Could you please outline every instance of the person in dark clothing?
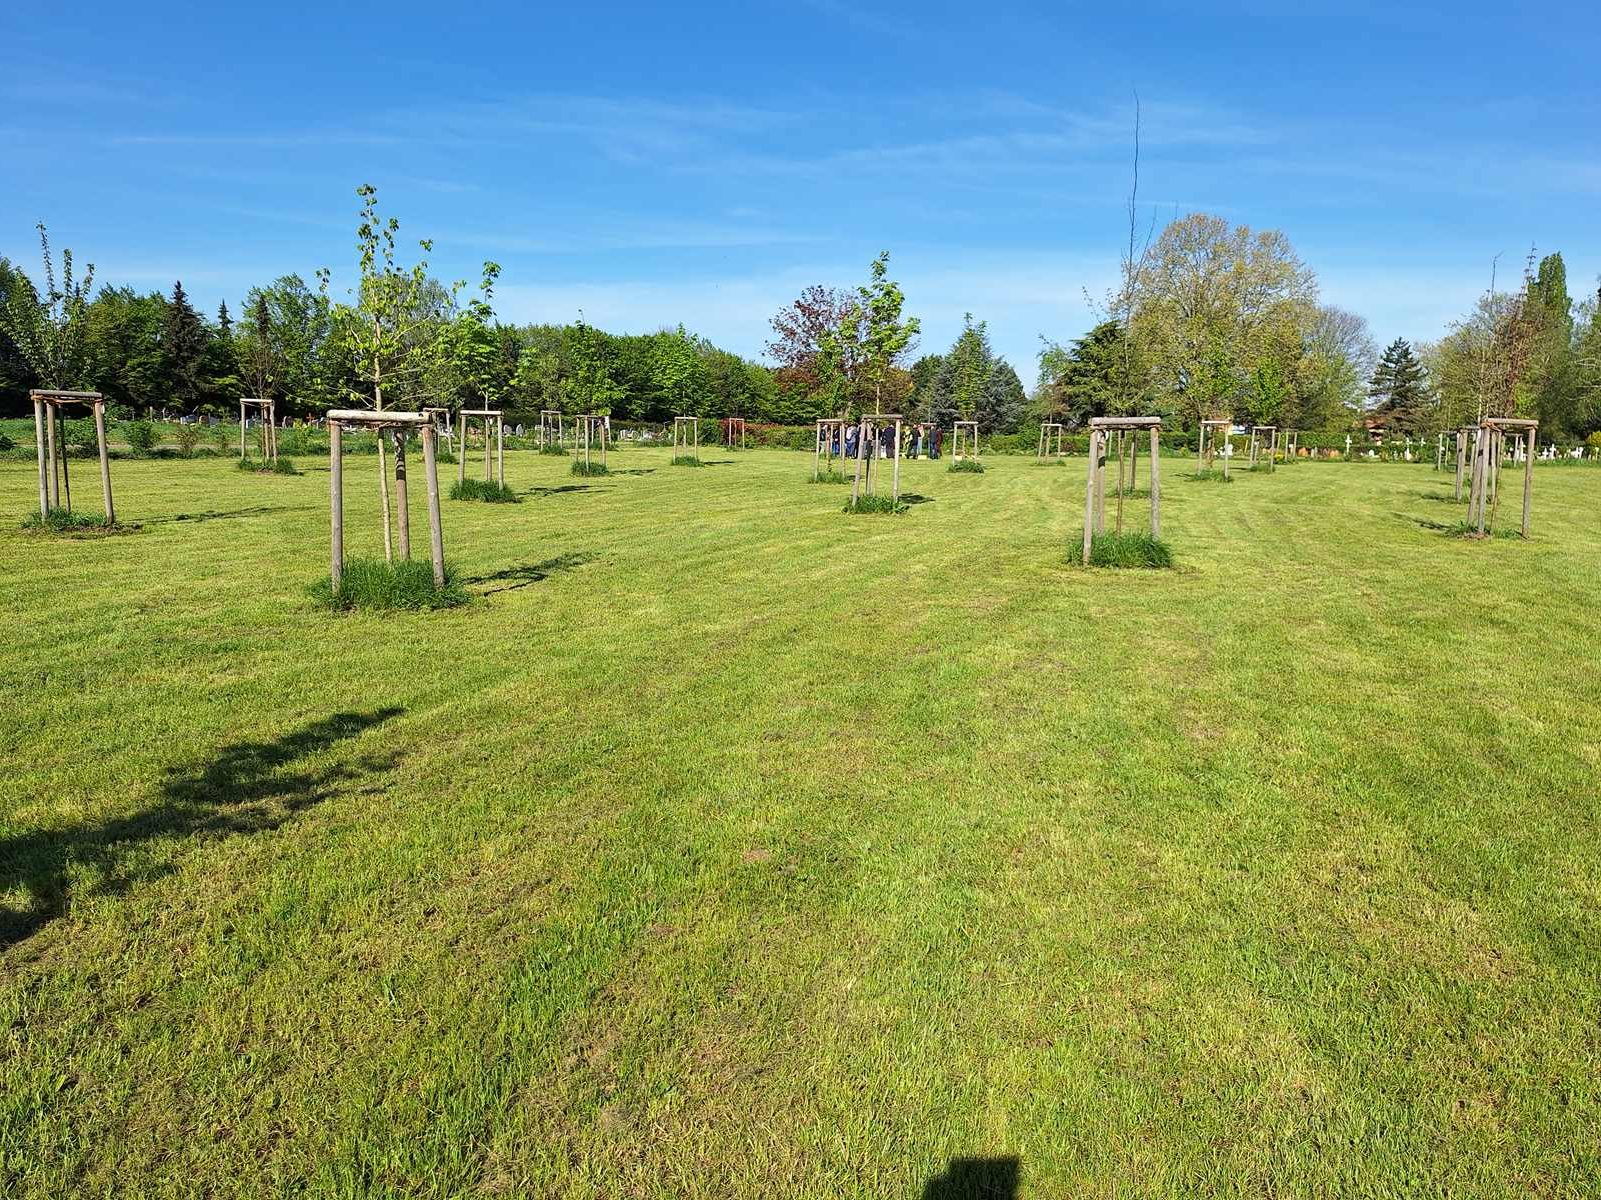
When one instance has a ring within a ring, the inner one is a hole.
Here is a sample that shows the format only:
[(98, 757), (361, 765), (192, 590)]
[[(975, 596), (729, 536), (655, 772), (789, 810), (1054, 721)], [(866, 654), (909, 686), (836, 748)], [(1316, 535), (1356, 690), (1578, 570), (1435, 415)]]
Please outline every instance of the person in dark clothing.
[(943, 431), (942, 427), (935, 427), (932, 432), (930, 445), (931, 447), (930, 458), (938, 460), (941, 456), (941, 450), (943, 438)]

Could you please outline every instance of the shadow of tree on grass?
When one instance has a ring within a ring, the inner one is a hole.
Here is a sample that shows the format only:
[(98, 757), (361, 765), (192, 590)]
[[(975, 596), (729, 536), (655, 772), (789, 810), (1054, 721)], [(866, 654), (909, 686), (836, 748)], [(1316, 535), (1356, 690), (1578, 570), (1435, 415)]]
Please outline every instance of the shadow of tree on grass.
[(31, 831), (0, 842), (0, 890), (22, 889), (29, 898), (25, 909), (0, 908), (0, 951), (26, 939), (68, 910), (73, 894), (73, 877), (85, 868), (101, 877), (90, 889), (93, 895), (120, 895), (172, 868), (140, 861), (138, 845), (158, 838), (260, 833), (280, 827), (296, 813), (327, 798), (346, 783), (390, 769), (399, 758), (394, 749), (316, 768), (294, 768), (297, 762), (402, 714), (403, 708), (389, 707), (368, 712), (340, 712), (273, 740), (237, 742), (200, 767), (170, 769), (161, 787), (159, 801), (146, 809), (95, 825)]
[(554, 574), (574, 569), (593, 561), (596, 556), (583, 552), (573, 552), (554, 557), (538, 563), (509, 567), (493, 573), (470, 578), (464, 581), (470, 585), (501, 583), (505, 586), (486, 589), (485, 596), (526, 587), (543, 580)]

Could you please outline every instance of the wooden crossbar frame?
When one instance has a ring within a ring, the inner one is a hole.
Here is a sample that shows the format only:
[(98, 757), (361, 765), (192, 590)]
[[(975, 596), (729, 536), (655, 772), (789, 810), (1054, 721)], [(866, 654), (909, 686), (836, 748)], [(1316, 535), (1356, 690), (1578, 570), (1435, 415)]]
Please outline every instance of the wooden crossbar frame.
[(83, 403), (91, 409), (95, 426), (105, 520), (108, 525), (115, 522), (106, 427), (106, 401), (100, 392), (51, 389), (32, 389), (29, 394), (34, 408), (40, 511), (41, 520), (57, 507), (71, 513), (70, 473), (61, 407)]
[(553, 445), (559, 447), (564, 445), (563, 414), (558, 410), (544, 409), (540, 411), (539, 446), (543, 448)]
[(1063, 443), (1064, 433), (1064, 425), (1057, 422), (1043, 422), (1040, 427), (1037, 452), (1037, 461), (1044, 462), (1050, 459), (1059, 459), (1064, 457)]
[(1116, 532), (1122, 532), (1125, 494), (1129, 489), (1124, 487), (1122, 438), (1128, 434), (1129, 449), (1137, 454), (1138, 434), (1149, 432), (1149, 515), (1151, 537), (1160, 538), (1160, 447), (1161, 419), (1157, 417), (1103, 417), (1090, 419), (1089, 465), (1086, 490), (1082, 551), (1082, 563), (1090, 564), (1094, 536), (1105, 531), (1105, 489), (1108, 434), (1119, 434), (1119, 484), (1117, 493)]
[(1250, 434), (1248, 465), (1253, 467), (1258, 465), (1260, 454), (1266, 442), (1267, 460), (1271, 470), (1278, 451), (1278, 428), (1270, 425), (1252, 425)]
[(1493, 532), (1497, 498), (1497, 487), (1506, 438), (1510, 434), (1523, 444), (1524, 471), (1520, 533), (1523, 538), (1529, 537), (1531, 510), (1533, 468), (1538, 421), (1530, 419), (1485, 417), (1475, 431), (1469, 497), (1468, 520), (1481, 536)]
[(575, 454), (587, 469), (590, 464), (593, 449), (598, 442), (601, 466), (607, 466), (607, 447), (609, 428), (609, 417), (595, 414), (579, 414), (573, 418), (575, 437)]
[[(1197, 471), (1203, 471), (1210, 467), (1214, 458), (1218, 457), (1215, 434), (1220, 430), (1223, 434), (1225, 445), (1229, 445), (1232, 434), (1233, 418), (1203, 418), (1199, 423), (1198, 450), (1198, 460)], [(1228, 477), (1229, 460), (1230, 454), (1224, 452), (1222, 469), (1224, 477)]]
[(239, 401), (240, 409), (240, 461), (248, 459), (246, 427), (248, 409), (255, 408), (263, 419), (260, 435), (260, 442), (263, 460), (276, 462), (278, 455), (276, 432), (276, 401), (270, 398), (241, 397)]
[(821, 418), (816, 420), (814, 442), (814, 482), (819, 480), (825, 464), (829, 472), (839, 470), (837, 463), (842, 463), (844, 455), (844, 433), (846, 421), (840, 418)]
[(893, 422), (894, 431), (892, 457), (892, 500), (898, 500), (901, 456), (901, 435), (904, 417), (900, 414), (863, 414), (857, 425), (856, 463), (852, 489), (852, 505), (856, 504), (860, 497), (875, 495), (875, 479), (872, 464), (876, 455), (879, 431)]
[(972, 457), (977, 458), (981, 457), (979, 442), (979, 425), (978, 421), (959, 420), (954, 422), (953, 429), (952, 454), (953, 461), (960, 461), (963, 457), (963, 448), (964, 442), (970, 445)]
[[(481, 422), (484, 434), (484, 478), (486, 482), (493, 481), (504, 488), (504, 419), (502, 410), (478, 409), (462, 409), (460, 413), (461, 421), (461, 451), (458, 457), (458, 483), (465, 482), (465, 466), (471, 422), (474, 417)], [(491, 430), (494, 434), (492, 445)]]
[(747, 434), (746, 419), (742, 417), (725, 417), (722, 422), (722, 428), (725, 445), (729, 448), (736, 448), (734, 439), (737, 430), (738, 440), (738, 448), (747, 449)]
[(675, 416), (673, 427), (673, 460), (683, 457), (691, 457), (698, 460), (698, 451), (699, 445), (697, 416)]
[[(414, 431), (420, 434), (424, 458), (430, 530), (430, 549), (435, 587), (444, 587), (444, 562), (434, 420), (429, 414), (364, 410), (334, 410), (327, 413), (330, 455), (331, 582), (336, 594), (341, 584), (344, 561), (344, 539), (342, 433), (345, 426), (370, 430), (381, 439), (387, 432), (392, 438), (395, 451), (395, 479), (401, 555), (408, 560), (411, 556), (405, 448), (407, 436)], [(392, 555), (386, 516), (385, 541), (386, 561)]]

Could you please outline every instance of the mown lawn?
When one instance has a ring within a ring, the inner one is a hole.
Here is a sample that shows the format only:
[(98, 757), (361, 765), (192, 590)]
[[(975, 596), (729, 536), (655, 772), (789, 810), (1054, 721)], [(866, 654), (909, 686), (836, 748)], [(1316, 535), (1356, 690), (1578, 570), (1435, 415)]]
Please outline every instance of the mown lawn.
[[(35, 494), (31, 464), (0, 464), (0, 679), (0, 1196), (940, 1197), (1017, 1191), (1020, 1196), (1586, 1195), (1601, 1178), (1601, 525), (1601, 472), (1556, 466), (1536, 472), (1534, 540), (1462, 541), (1441, 531), (1462, 515), (1429, 467), (1307, 464), (1207, 485), (1168, 460), (1163, 512), (1177, 570), (1116, 572), (1075, 567), (1084, 470), (995, 457), (981, 476), (910, 465), (903, 489), (928, 498), (900, 516), (845, 516), (843, 487), (809, 484), (809, 454), (707, 452), (708, 470), (672, 470), (666, 450), (617, 452), (610, 478), (575, 480), (562, 459), (508, 453), (519, 505), (445, 502), (447, 553), (479, 599), (463, 610), (381, 617), (313, 612), (305, 589), (327, 569), (327, 463), (292, 478), (240, 474), (229, 460), (114, 464), (123, 536), (77, 541), (17, 529)], [(350, 552), (377, 547), (372, 458), (346, 466)], [(426, 546), (422, 487), (413, 487), (417, 546)]]

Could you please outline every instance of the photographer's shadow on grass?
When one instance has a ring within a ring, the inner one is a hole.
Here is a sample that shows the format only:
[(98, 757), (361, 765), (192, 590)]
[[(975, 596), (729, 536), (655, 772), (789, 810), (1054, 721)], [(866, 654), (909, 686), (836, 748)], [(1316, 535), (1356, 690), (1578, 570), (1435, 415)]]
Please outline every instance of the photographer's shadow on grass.
[(945, 1170), (928, 1181), (922, 1193), (922, 1200), (1016, 1200), (1020, 1176), (1020, 1160), (1016, 1155), (992, 1158), (961, 1157), (952, 1159)]
[(389, 771), (400, 757), (393, 748), (318, 766), (297, 765), (300, 761), (357, 736), (405, 712), (398, 706), (363, 712), (339, 712), (269, 741), (242, 740), (223, 749), (207, 763), (167, 770), (155, 805), (97, 824), (31, 831), (0, 842), (0, 890), (25, 892), (26, 908), (0, 908), (0, 951), (24, 940), (70, 909), (76, 879), (87, 871), (99, 879), (77, 889), (95, 895), (120, 895), (171, 870), (166, 855), (142, 852), (142, 844), (160, 839), (251, 834), (277, 829), (302, 810), (362, 780)]

